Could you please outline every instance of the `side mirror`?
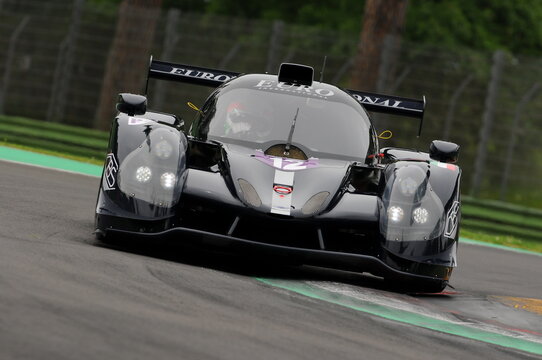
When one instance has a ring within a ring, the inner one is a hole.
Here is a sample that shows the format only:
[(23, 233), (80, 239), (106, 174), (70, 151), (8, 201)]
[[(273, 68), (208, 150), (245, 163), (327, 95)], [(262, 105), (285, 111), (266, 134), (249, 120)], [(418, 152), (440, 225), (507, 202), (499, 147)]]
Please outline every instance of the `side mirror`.
[(450, 163), (455, 163), (458, 158), (460, 146), (454, 143), (438, 140), (433, 140), (430, 145), (430, 153), (429, 151), (430, 158), (441, 162)]
[(120, 112), (125, 113), (130, 116), (138, 115), (142, 115), (146, 113), (147, 102), (147, 98), (145, 96), (127, 93), (119, 93), (118, 103), (116, 105), (116, 109)]

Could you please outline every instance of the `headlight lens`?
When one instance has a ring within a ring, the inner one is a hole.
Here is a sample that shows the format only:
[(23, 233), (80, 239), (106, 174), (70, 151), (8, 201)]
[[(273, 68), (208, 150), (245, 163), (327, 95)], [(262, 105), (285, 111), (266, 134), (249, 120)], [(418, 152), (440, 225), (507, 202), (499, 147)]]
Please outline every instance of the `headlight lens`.
[(413, 195), (417, 190), (419, 186), (419, 185), (415, 180), (410, 177), (401, 180), (400, 183), (400, 189), (403, 195)]
[(152, 173), (150, 168), (146, 166), (141, 166), (143, 167), (138, 167), (136, 171), (135, 177), (138, 182), (145, 183), (149, 182), (152, 176)]
[(160, 183), (163, 188), (167, 190), (169, 190), (173, 188), (175, 184), (176, 180), (176, 175), (170, 172), (166, 172), (161, 175), (160, 179)]
[(168, 141), (164, 140), (161, 140), (155, 145), (154, 150), (156, 156), (162, 159), (166, 159), (170, 157), (173, 151), (173, 148)]
[(403, 219), (404, 215), (404, 213), (403, 209), (397, 206), (390, 206), (392, 207), (388, 208), (387, 215), (388, 213), (388, 218), (390, 221), (398, 223), (399, 222)]
[(414, 210), (412, 215), (413, 217), (414, 222), (418, 224), (422, 224), (426, 223), (429, 217), (429, 213), (428, 212), (425, 208), (419, 207)]

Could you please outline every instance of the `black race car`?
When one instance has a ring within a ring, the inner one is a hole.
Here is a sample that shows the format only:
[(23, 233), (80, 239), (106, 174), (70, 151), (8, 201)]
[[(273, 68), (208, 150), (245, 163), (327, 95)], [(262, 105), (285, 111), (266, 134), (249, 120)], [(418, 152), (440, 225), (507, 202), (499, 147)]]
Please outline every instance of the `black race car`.
[(240, 253), (263, 254), (269, 259), (287, 259), (300, 263), (371, 273), (396, 283), (411, 291), (439, 292), (445, 288), (455, 266), (460, 214), (460, 168), (455, 165), (460, 147), (455, 144), (436, 140), (430, 144), (429, 153), (395, 148), (379, 148), (378, 137), (367, 110), (420, 118), (420, 132), (426, 101), (347, 90), (313, 80), (313, 68), (303, 65), (283, 63), (278, 75), (260, 74), (243, 74), (151, 60), (148, 77), (216, 87), (200, 109), (190, 103), (198, 115), (186, 133), (183, 121), (176, 116), (148, 110), (145, 95), (119, 94), (118, 113), (112, 124), (110, 142), (98, 196), (95, 221), (97, 238), (106, 240), (118, 237), (169, 238), (179, 242), (224, 247)]

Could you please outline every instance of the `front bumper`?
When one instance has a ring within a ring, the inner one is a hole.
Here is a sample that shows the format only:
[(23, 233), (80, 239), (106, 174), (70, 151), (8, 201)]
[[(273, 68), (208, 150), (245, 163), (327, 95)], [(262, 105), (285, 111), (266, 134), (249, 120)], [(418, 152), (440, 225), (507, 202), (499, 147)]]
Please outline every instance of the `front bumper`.
[(233, 253), (251, 256), (264, 256), (268, 259), (273, 257), (282, 258), (305, 264), (358, 272), (366, 272), (396, 281), (433, 283), (437, 284), (448, 280), (453, 267), (424, 263), (420, 263), (398, 257), (383, 250), (382, 254), (374, 256), (362, 254), (303, 248), (266, 243), (194, 229), (181, 227), (175, 227), (167, 230), (156, 232), (137, 232), (110, 228), (96, 231), (103, 235), (134, 239), (161, 239), (178, 242), (187, 245), (198, 247), (224, 249)]

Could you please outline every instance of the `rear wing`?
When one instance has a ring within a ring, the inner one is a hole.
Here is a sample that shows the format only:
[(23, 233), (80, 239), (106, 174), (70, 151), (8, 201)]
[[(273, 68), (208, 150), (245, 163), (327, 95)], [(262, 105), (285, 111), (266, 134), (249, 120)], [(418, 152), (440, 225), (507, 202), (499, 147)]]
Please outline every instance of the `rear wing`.
[[(159, 79), (182, 82), (205, 86), (216, 87), (242, 74), (240, 73), (214, 69), (181, 64), (172, 63), (156, 60), (151, 57), (148, 70), (147, 81), (145, 92), (147, 93), (148, 83), (149, 78)], [(418, 136), (420, 136), (423, 123), (423, 119), (426, 102), (424, 97), (420, 100), (387, 95), (351, 90), (346, 91), (359, 102), (369, 111), (418, 118), (420, 121)]]
[(232, 72), (207, 68), (193, 66), (191, 65), (178, 64), (155, 60), (151, 56), (148, 73), (147, 82), (147, 88), (148, 86), (148, 79), (152, 78), (175, 81), (181, 82), (185, 82), (193, 84), (214, 87), (218, 87), (223, 83), (232, 79), (240, 75), (241, 73)]
[(369, 111), (416, 118), (420, 120), (418, 132), (418, 136), (420, 136), (423, 124), (423, 119), (425, 110), (426, 102), (425, 96), (420, 100), (395, 96), (379, 94), (346, 89), (346, 92), (350, 93), (358, 102), (362, 103), (366, 109)]

